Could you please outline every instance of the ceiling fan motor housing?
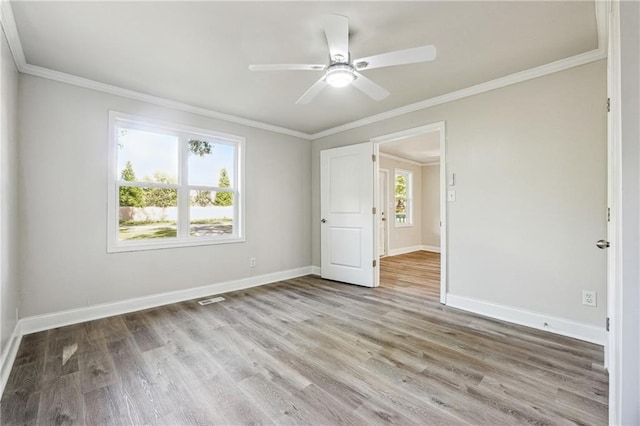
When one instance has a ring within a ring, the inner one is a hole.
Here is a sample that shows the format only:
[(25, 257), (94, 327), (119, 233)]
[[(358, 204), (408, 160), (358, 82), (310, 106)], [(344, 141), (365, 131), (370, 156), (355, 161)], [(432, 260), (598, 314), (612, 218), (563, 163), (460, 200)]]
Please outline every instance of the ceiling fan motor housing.
[(325, 81), (329, 84), (334, 87), (344, 87), (348, 85), (356, 79), (355, 70), (350, 64), (346, 63), (335, 63), (330, 65), (325, 75)]

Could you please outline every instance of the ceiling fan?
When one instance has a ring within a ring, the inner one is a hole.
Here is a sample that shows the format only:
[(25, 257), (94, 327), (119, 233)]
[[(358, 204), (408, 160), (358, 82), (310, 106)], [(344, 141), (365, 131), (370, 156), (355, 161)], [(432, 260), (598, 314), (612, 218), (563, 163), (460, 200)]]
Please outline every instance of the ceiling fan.
[(330, 54), (330, 61), (329, 65), (319, 64), (274, 64), (250, 65), (249, 70), (254, 71), (280, 71), (284, 70), (307, 71), (325, 71), (324, 75), (317, 81), (297, 100), (295, 104), (308, 104), (328, 85), (335, 87), (343, 87), (352, 85), (376, 101), (380, 101), (388, 96), (389, 92), (359, 72), (371, 69), (431, 61), (436, 58), (436, 48), (432, 44), (403, 50), (394, 51), (353, 60), (349, 51), (349, 21), (347, 17), (339, 15), (324, 15), (324, 28)]

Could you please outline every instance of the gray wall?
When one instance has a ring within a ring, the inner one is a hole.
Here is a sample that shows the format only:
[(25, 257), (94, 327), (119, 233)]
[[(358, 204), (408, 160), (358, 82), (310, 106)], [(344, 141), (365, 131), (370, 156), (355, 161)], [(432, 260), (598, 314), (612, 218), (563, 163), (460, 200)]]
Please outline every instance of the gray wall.
[[(20, 140), (19, 154), (21, 171), (20, 190), (23, 195), (20, 204), (20, 272), (22, 292), (22, 315), (28, 316), (206, 285), (310, 265), (310, 145), (308, 141), (177, 111), (31, 76), (21, 75), (19, 120)], [(107, 254), (107, 193), (108, 113), (110, 109), (151, 118), (220, 131), (246, 137), (246, 243)], [(249, 257), (257, 257), (257, 268), (249, 269)]]
[(395, 222), (395, 208), (387, 207), (388, 217), (389, 236), (388, 249), (393, 250), (419, 246), (421, 245), (422, 233), (422, 171), (421, 166), (401, 161), (380, 156), (380, 168), (388, 170), (389, 205), (394, 206), (395, 176), (395, 169), (401, 169), (413, 172), (412, 178), (413, 184), (413, 224), (410, 226), (397, 226)]
[(19, 293), (17, 267), (18, 194), (17, 189), (18, 174), (17, 161), (17, 104), (18, 74), (4, 34), (0, 29), (1, 38), (0, 52), (1, 56), (0, 107), (1, 114), (0, 137), (0, 256), (0, 353), (4, 353), (9, 338), (16, 324), (16, 310), (19, 305)]
[[(456, 173), (457, 202), (449, 204), (449, 291), (453, 294), (602, 327), (606, 316), (606, 253), (595, 248), (594, 242), (606, 234), (606, 62), (600, 61), (565, 71), (355, 129), (314, 141), (312, 151), (312, 241), (313, 265), (320, 265), (319, 212), (319, 152), (323, 149), (367, 141), (371, 138), (439, 121), (446, 121), (448, 171)], [(581, 305), (582, 289), (595, 290), (598, 294), (598, 308)]]
[(440, 165), (422, 166), (422, 245), (440, 248), (440, 205)]
[(640, 424), (640, 268), (640, 229), (639, 225), (640, 211), (640, 49), (640, 5), (636, 2), (620, 2), (621, 27), (621, 71), (622, 142), (621, 146), (622, 162), (621, 166), (622, 180), (622, 260), (622, 290), (620, 296), (622, 304), (622, 312), (617, 312), (621, 317), (621, 327), (619, 331), (622, 342), (620, 349), (621, 389), (620, 397), (621, 413), (620, 424)]

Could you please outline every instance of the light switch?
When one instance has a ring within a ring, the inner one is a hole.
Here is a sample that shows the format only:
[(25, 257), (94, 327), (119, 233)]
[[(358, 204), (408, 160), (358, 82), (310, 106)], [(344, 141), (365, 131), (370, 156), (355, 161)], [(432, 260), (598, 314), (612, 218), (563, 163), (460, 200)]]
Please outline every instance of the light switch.
[(449, 186), (454, 186), (455, 184), (455, 173), (450, 173), (449, 178)]
[(447, 200), (450, 202), (455, 202), (456, 200), (456, 191), (454, 190), (449, 190), (447, 193)]

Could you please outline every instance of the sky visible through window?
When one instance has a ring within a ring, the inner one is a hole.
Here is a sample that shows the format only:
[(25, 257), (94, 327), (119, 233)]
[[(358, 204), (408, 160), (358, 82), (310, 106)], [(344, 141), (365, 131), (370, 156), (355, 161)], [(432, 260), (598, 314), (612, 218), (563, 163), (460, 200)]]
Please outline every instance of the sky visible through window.
[[(178, 137), (174, 136), (142, 131), (136, 129), (118, 128), (118, 179), (120, 177), (127, 161), (131, 162), (137, 181), (156, 181), (155, 176), (159, 174), (168, 178), (173, 182), (177, 182), (178, 174)], [(230, 145), (220, 143), (214, 139), (206, 138), (212, 145), (212, 154), (201, 157), (194, 155), (190, 155), (188, 160), (189, 174), (189, 185), (212, 186), (218, 186), (221, 169), (226, 168), (229, 176), (231, 187), (235, 184), (233, 180), (234, 148)]]

